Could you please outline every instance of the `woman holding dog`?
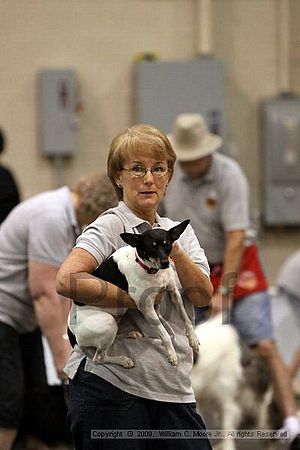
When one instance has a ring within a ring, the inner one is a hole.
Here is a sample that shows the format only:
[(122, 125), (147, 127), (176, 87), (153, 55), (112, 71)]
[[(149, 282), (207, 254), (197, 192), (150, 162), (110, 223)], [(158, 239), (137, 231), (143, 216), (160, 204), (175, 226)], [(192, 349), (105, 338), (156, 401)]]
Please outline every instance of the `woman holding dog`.
[[(177, 223), (157, 215), (157, 208), (172, 177), (176, 156), (168, 139), (160, 130), (146, 125), (137, 125), (119, 132), (112, 142), (107, 163), (108, 175), (118, 195), (119, 203), (117, 207), (109, 210), (86, 229), (78, 239), (75, 247), (60, 269), (57, 280), (57, 289), (59, 293), (85, 304), (102, 307), (129, 308), (118, 324), (119, 328), (116, 339), (110, 350), (111, 354), (124, 354), (136, 362), (133, 368), (127, 369), (116, 364), (96, 364), (82, 352), (73, 350), (65, 370), (70, 380), (70, 404), (68, 419), (76, 450), (117, 449), (140, 450), (144, 449), (201, 450), (212, 449), (207, 438), (194, 439), (196, 435), (203, 437), (205, 426), (197, 413), (190, 377), (193, 361), (193, 355), (186, 336), (184, 324), (175, 307), (166, 295), (157, 297), (156, 306), (160, 314), (169, 324), (174, 334), (173, 342), (179, 361), (177, 366), (172, 366), (166, 359), (164, 349), (153, 328), (148, 325), (129, 295), (114, 285), (94, 277), (91, 273), (117, 249), (125, 245), (119, 235), (125, 231), (139, 233), (154, 226), (169, 229)], [(189, 225), (172, 248), (171, 256), (176, 273), (178, 287), (184, 291), (184, 303), (189, 316), (193, 317), (193, 305), (204, 306), (209, 304), (212, 291), (206, 257)], [(131, 331), (139, 331), (139, 337), (133, 338), (128, 337)]]

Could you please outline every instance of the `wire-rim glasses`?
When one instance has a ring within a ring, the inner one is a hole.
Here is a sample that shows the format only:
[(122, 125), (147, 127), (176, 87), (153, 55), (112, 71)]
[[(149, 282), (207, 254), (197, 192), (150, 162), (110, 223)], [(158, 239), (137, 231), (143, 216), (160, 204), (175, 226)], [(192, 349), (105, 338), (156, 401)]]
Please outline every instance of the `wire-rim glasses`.
[(142, 164), (135, 164), (128, 168), (122, 168), (122, 170), (127, 171), (132, 178), (141, 178), (145, 176), (148, 171), (151, 171), (152, 175), (156, 178), (160, 178), (165, 176), (169, 171), (169, 169), (167, 165), (163, 164), (155, 164), (153, 167), (149, 168), (146, 167)]

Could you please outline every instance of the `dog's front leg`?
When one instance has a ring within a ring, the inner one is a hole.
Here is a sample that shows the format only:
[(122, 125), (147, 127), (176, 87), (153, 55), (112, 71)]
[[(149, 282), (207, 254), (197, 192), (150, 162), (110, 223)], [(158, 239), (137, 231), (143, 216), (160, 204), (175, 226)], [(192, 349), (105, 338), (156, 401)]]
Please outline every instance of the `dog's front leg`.
[(149, 323), (155, 326), (156, 329), (162, 341), (162, 342), (166, 349), (167, 353), (167, 359), (171, 365), (176, 366), (178, 365), (178, 358), (175, 350), (170, 336), (160, 321), (154, 308), (154, 307), (150, 308), (147, 308), (147, 311), (145, 317), (148, 322)]
[(141, 305), (137, 304), (138, 309), (139, 309), (149, 324), (154, 327), (162, 341), (163, 344), (166, 349), (167, 355), (167, 359), (171, 365), (176, 366), (178, 365), (178, 360), (177, 355), (175, 350), (170, 336), (162, 324), (154, 308), (154, 301), (152, 302), (148, 297), (146, 302)]

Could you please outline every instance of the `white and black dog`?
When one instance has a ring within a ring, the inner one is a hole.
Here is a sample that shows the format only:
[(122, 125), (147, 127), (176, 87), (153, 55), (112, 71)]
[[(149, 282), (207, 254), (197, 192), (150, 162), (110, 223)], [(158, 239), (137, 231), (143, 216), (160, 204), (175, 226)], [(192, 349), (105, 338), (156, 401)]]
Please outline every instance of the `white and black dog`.
[[(119, 234), (128, 245), (121, 248), (114, 252), (109, 259), (103, 262), (93, 274), (98, 277), (114, 284), (127, 291), (149, 324), (155, 327), (166, 350), (166, 356), (169, 363), (175, 366), (179, 363), (170, 335), (167, 331), (168, 324), (155, 310), (155, 300), (157, 296), (163, 289), (168, 291), (172, 300), (182, 315), (185, 324), (187, 337), (190, 345), (197, 352), (199, 348), (199, 343), (192, 324), (184, 307), (182, 299), (175, 282), (175, 274), (169, 259), (173, 242), (177, 240), (189, 223), (188, 219), (168, 230), (157, 228), (149, 229), (140, 234), (128, 233)], [(134, 367), (134, 362), (129, 358), (123, 355), (117, 356), (109, 356), (108, 352), (115, 339), (118, 329), (118, 322), (125, 313), (127, 309), (107, 308), (85, 305), (74, 302), (69, 316), (68, 327), (75, 337), (80, 348), (92, 347), (97, 349), (92, 359), (98, 363), (111, 363), (120, 365), (126, 368)]]

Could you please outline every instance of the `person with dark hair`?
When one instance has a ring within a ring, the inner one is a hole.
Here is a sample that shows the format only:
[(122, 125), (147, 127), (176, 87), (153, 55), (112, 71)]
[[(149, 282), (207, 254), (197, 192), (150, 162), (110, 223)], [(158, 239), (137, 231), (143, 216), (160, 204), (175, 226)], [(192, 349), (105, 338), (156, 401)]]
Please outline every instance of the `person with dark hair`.
[(63, 371), (70, 349), (70, 345), (65, 335), (70, 302), (56, 294), (56, 275), (60, 266), (74, 245), (83, 228), (94, 220), (104, 211), (116, 203), (116, 195), (107, 177), (102, 174), (94, 174), (82, 178), (71, 189), (67, 186), (39, 194), (17, 205), (0, 226), (0, 403), (0, 450), (11, 450), (14, 441), (21, 424), (25, 397), (33, 390), (44, 387), (47, 382), (41, 338), (41, 332), (46, 338), (50, 348), (57, 375), (63, 381), (66, 377)]
[[(20, 196), (18, 187), (14, 177), (11, 171), (6, 167), (0, 164), (0, 225), (9, 213), (20, 201)], [(0, 155), (4, 152), (5, 146), (5, 137), (3, 132), (0, 128)]]

